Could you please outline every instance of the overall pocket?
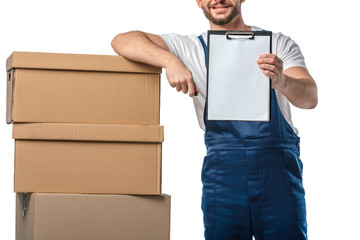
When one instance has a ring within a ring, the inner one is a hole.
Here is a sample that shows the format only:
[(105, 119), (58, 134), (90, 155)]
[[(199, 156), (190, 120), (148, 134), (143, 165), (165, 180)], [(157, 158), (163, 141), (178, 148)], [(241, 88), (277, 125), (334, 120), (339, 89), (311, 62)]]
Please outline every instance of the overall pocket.
[(293, 192), (295, 195), (299, 196), (300, 200), (305, 193), (305, 191), (303, 185), (303, 180), (302, 176), (303, 170), (303, 164), (299, 157), (299, 152), (297, 151), (287, 149), (283, 149), (284, 167), (284, 175), (289, 184), (289, 191)]
[(284, 162), (286, 169), (288, 172), (288, 174), (287, 174), (289, 178), (296, 178), (300, 180), (302, 180), (303, 164), (301, 160), (300, 161), (299, 153), (295, 151), (287, 149), (283, 149), (283, 156), (285, 161)]
[(271, 127), (271, 121), (266, 122), (250, 121), (206, 121), (206, 135), (208, 139), (212, 139), (213, 137), (227, 139), (235, 138), (240, 139), (256, 139), (270, 137), (272, 136)]

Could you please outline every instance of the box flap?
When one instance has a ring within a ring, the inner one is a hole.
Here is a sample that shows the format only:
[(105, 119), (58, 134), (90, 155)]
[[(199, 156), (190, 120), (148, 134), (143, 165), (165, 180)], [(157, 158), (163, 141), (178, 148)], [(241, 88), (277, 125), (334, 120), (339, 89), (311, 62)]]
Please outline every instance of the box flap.
[(16, 239), (20, 239), (21, 240), (25, 239), (30, 240), (34, 240), (35, 238), (35, 217), (36, 205), (35, 203), (37, 199), (36, 200), (36, 195), (32, 194), (31, 194), (20, 193), (16, 194)]
[(152, 142), (156, 143), (163, 142), (164, 136), (163, 126), (153, 125), (122, 125), (100, 124), (76, 124), (54, 123), (13, 123), (13, 139), (55, 140), (89, 141), (105, 141), (128, 142)]
[(121, 56), (113, 55), (99, 55), (77, 54), (49, 53), (31, 52), (13, 52), (7, 60), (6, 65), (7, 72), (8, 71), (13, 68), (40, 69), (74, 70), (89, 71), (97, 71), (120, 72), (150, 73), (161, 73), (162, 69), (158, 67), (153, 66), (128, 60)]
[(14, 77), (14, 72), (15, 71), (11, 70), (7, 72), (7, 92), (6, 109), (6, 121), (9, 125), (12, 121), (12, 115), (13, 97)]

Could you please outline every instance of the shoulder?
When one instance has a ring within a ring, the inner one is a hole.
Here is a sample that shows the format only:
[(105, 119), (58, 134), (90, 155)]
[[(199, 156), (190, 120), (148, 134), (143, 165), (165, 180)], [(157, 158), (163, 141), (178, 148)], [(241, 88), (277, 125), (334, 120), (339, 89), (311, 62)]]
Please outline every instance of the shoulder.
[[(275, 47), (275, 49), (280, 48), (289, 47), (292, 45), (296, 44), (294, 40), (293, 40), (288, 36), (284, 34), (281, 32), (272, 32), (272, 39), (273, 47)], [(263, 31), (265, 30), (261, 28), (256, 26), (251, 26), (252, 30), (257, 31)]]
[(291, 67), (295, 66), (299, 66), (305, 68), (306, 68), (304, 57), (301, 51), (299, 46), (293, 39), (286, 35), (280, 32), (275, 32), (277, 33), (273, 33), (273, 45), (272, 43), (273, 53), (275, 54), (283, 60), (284, 64), (284, 70)]
[(278, 47), (291, 47), (291, 45), (297, 45), (295, 41), (290, 37), (280, 32), (276, 32), (272, 34), (273, 42)]
[(196, 35), (183, 35), (174, 33), (170, 33), (168, 34), (163, 34), (159, 35), (165, 42), (173, 44), (186, 45), (192, 45), (197, 43), (198, 41), (198, 39)]
[(185, 57), (188, 53), (201, 44), (200, 41), (196, 35), (183, 35), (174, 33), (170, 33), (168, 34), (163, 34), (159, 35), (165, 42), (172, 53), (179, 57)]

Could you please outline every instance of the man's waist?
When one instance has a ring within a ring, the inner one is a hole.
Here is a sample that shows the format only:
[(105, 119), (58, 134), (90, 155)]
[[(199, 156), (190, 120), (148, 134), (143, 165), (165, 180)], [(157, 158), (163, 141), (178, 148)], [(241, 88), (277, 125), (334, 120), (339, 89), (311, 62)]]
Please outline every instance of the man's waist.
[(246, 139), (236, 138), (222, 138), (214, 139), (205, 138), (205, 143), (208, 150), (225, 150), (234, 149), (255, 150), (263, 150), (268, 149), (285, 148), (289, 149), (298, 150), (299, 148), (299, 142), (300, 142), (299, 138), (278, 139), (278, 138), (267, 137), (265, 138)]

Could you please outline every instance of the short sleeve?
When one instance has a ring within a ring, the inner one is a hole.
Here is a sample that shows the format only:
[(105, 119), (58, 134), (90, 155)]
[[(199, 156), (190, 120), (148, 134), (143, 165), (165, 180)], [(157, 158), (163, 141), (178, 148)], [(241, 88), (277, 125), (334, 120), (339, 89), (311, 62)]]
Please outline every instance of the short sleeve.
[(159, 35), (165, 42), (167, 45), (171, 53), (172, 53), (180, 59), (182, 60), (185, 59), (189, 51), (189, 48), (194, 45), (193, 41), (189, 36), (185, 36), (177, 34), (172, 33), (170, 34), (163, 34)]
[(289, 37), (284, 35), (281, 33), (275, 33), (273, 36), (276, 50), (275, 54), (283, 61), (283, 69), (285, 70), (291, 67), (299, 66), (305, 68), (306, 68), (305, 61), (304, 57), (297, 43)]

